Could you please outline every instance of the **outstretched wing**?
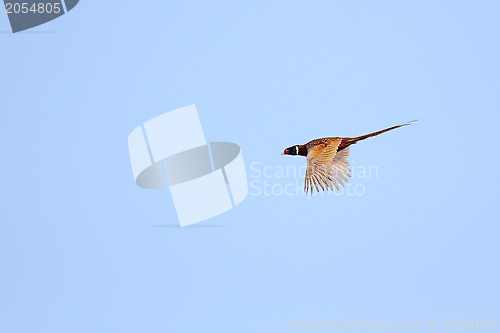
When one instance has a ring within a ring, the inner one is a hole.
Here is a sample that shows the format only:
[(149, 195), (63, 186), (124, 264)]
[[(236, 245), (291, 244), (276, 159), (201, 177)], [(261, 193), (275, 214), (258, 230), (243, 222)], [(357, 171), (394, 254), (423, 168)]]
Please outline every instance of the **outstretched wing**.
[(330, 189), (334, 190), (334, 186), (339, 191), (339, 184), (344, 187), (344, 182), (348, 182), (347, 177), (350, 177), (350, 171), (347, 159), (349, 152), (349, 148), (345, 148), (339, 152), (337, 152), (341, 139), (333, 140), (328, 144), (316, 147), (310, 150), (307, 157), (307, 166), (305, 180), (304, 190), (306, 194), (310, 192), (312, 196), (314, 188), (319, 192), (320, 188), (324, 191)]

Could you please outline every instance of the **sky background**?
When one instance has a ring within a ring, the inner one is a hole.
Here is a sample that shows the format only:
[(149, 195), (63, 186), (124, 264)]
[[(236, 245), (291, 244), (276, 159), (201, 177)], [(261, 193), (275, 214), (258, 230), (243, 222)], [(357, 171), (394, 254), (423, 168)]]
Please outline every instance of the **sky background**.
[[(291, 320), (343, 322), (360, 319), (376, 322), (422, 322), (426, 332), (429, 320), (438, 321), (441, 330), (445, 319), (500, 319), (499, 214), (500, 3), (495, 1), (334, 1), (312, 2), (287, 1), (217, 2), (186, 1), (144, 2), (81, 2), (68, 14), (23, 33), (11, 34), (7, 14), (0, 15), (0, 86), (2, 133), (0, 141), (2, 173), (0, 243), (0, 332), (289, 332)], [(199, 224), (213, 227), (174, 228), (178, 219), (168, 190), (145, 190), (135, 185), (128, 155), (127, 137), (134, 128), (157, 115), (195, 103), (208, 141), (229, 141), (241, 146), (249, 182), (262, 189), (260, 196), (252, 186), (248, 197), (234, 209)], [(277, 192), (289, 183), (303, 185), (302, 177), (276, 177), (279, 166), (299, 168), (307, 163), (303, 157), (279, 156), (284, 148), (324, 136), (358, 136), (414, 119), (419, 122), (354, 145), (349, 159), (354, 169), (376, 167), (379, 176), (354, 177), (349, 184), (363, 193), (306, 197), (302, 195), (265, 195), (263, 185), (266, 180)], [(266, 167), (271, 178), (256, 175)]]

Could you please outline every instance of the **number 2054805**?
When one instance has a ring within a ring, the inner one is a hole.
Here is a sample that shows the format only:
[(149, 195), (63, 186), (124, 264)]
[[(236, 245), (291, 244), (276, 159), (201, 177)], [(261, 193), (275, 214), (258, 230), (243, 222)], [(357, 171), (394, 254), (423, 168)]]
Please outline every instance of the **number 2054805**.
[(483, 329), (498, 329), (497, 319), (485, 319), (483, 320), (479, 319), (467, 321), (464, 319), (459, 319), (461, 320), (455, 319), (451, 320), (446, 318), (444, 321), (444, 325), (443, 329), (464, 329), (468, 328)]
[(28, 3), (6, 3), (6, 10), (7, 14), (16, 13), (14, 14), (23, 13), (37, 13), (41, 14), (46, 13), (50, 14), (51, 13), (60, 13), (61, 10), (60, 3), (33, 3), (30, 7)]

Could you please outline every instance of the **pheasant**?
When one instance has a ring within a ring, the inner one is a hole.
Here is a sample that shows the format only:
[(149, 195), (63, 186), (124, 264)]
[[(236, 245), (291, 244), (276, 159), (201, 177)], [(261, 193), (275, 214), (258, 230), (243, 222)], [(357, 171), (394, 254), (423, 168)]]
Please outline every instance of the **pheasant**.
[(320, 187), (323, 191), (335, 188), (339, 191), (339, 184), (344, 187), (344, 183), (348, 182), (347, 176), (351, 178), (349, 164), (347, 160), (349, 153), (350, 146), (360, 141), (383, 133), (397, 128), (409, 125), (416, 120), (399, 125), (361, 136), (352, 138), (347, 138), (334, 137), (315, 139), (303, 145), (297, 145), (286, 148), (281, 155), (297, 155), (307, 157), (307, 166), (305, 178), (304, 191), (307, 195), (310, 191), (311, 196), (315, 188), (318, 193), (320, 192)]

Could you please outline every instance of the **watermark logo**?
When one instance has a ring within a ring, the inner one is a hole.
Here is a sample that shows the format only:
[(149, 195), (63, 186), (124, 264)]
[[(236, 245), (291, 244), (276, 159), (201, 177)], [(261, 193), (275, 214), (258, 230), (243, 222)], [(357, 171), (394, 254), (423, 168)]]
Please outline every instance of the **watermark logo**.
[(8, 0), (4, 0), (5, 7), (13, 33), (32, 28), (58, 18), (71, 10), (78, 4), (79, 0), (40, 0), (34, 1), (24, 0), (18, 1)]
[[(250, 183), (250, 190), (249, 194), (253, 196), (279, 196), (284, 195), (289, 196), (306, 195), (303, 189), (306, 170), (306, 164), (300, 167), (292, 166), (277, 166), (263, 165), (259, 162), (254, 162), (250, 164), (251, 172), (249, 176), (251, 178)], [(344, 188), (340, 186), (338, 191), (322, 191), (313, 195), (334, 195), (339, 196), (343, 195), (352, 196), (361, 196), (365, 194), (366, 189), (364, 183), (358, 183), (354, 184), (346, 183)], [(351, 180), (359, 179), (378, 178), (378, 166), (359, 166), (351, 161)], [(308, 196), (309, 200), (312, 197)]]
[(128, 145), (132, 169), (135, 181), (138, 186), (148, 189), (166, 189), (165, 174), (181, 226), (185, 226), (199, 222), (218, 215), (228, 210), (242, 202), (248, 194), (248, 187), (246, 173), (242, 154), (239, 146), (233, 143), (225, 142), (211, 142), (207, 145), (195, 105), (191, 105), (158, 116), (146, 122), (132, 131), (128, 138)]

